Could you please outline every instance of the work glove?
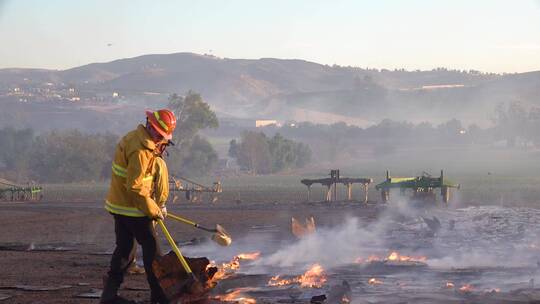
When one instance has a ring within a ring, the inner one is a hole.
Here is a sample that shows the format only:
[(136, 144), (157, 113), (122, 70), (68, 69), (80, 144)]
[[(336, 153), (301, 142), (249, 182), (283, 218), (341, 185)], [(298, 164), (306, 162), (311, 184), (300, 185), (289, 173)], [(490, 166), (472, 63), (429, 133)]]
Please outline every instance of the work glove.
[(167, 210), (166, 206), (162, 206), (161, 208), (161, 212), (164, 218), (167, 217)]
[(164, 216), (161, 210), (162, 209), (158, 209), (156, 213), (153, 217), (152, 219), (155, 220), (164, 220)]

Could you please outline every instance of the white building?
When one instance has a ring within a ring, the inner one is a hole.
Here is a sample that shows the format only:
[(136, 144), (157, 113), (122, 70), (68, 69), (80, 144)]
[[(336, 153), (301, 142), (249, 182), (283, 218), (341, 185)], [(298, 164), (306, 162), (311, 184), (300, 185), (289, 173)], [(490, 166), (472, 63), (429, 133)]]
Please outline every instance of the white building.
[(256, 128), (264, 127), (273, 125), (277, 126), (281, 126), (280, 125), (277, 120), (256, 120), (255, 124)]

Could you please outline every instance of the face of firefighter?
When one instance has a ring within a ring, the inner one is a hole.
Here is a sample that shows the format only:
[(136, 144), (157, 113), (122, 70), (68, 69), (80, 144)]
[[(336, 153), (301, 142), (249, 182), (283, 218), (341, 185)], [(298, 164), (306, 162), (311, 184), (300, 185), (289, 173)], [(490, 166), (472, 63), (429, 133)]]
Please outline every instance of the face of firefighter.
[(164, 141), (164, 137), (158, 132), (154, 129), (150, 123), (146, 123), (146, 128), (150, 136), (155, 143), (159, 143), (163, 141)]

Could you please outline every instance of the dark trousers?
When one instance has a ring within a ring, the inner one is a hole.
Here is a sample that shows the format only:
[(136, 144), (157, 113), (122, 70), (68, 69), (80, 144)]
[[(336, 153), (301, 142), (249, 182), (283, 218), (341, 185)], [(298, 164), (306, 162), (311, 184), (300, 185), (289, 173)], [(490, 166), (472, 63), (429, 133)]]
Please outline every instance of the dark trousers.
[(153, 299), (159, 299), (164, 298), (163, 292), (152, 270), (152, 262), (158, 254), (158, 247), (156, 241), (154, 226), (149, 218), (145, 217), (131, 217), (113, 214), (115, 225), (116, 247), (112, 256), (108, 278), (112, 281), (119, 287), (123, 281), (125, 272), (130, 264), (135, 259), (134, 239), (141, 245), (143, 253), (143, 258), (144, 266)]

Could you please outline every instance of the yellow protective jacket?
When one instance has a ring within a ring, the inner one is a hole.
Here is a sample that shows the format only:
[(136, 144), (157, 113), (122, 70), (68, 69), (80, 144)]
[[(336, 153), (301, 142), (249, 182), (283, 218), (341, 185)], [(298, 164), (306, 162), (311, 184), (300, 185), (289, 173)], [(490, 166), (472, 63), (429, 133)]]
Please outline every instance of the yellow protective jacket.
[(169, 188), (168, 169), (166, 163), (162, 157), (156, 157), (154, 164), (155, 169), (154, 170), (154, 188), (153, 197), (157, 204), (162, 207), (166, 204), (169, 194)]
[(133, 217), (142, 217), (146, 216), (154, 219), (161, 210), (152, 196), (153, 178), (156, 172), (155, 160), (156, 144), (151, 138), (143, 125), (139, 125), (136, 130), (129, 132), (121, 139), (116, 148), (112, 166), (112, 174), (110, 186), (105, 205), (105, 209), (111, 213), (116, 214)]

